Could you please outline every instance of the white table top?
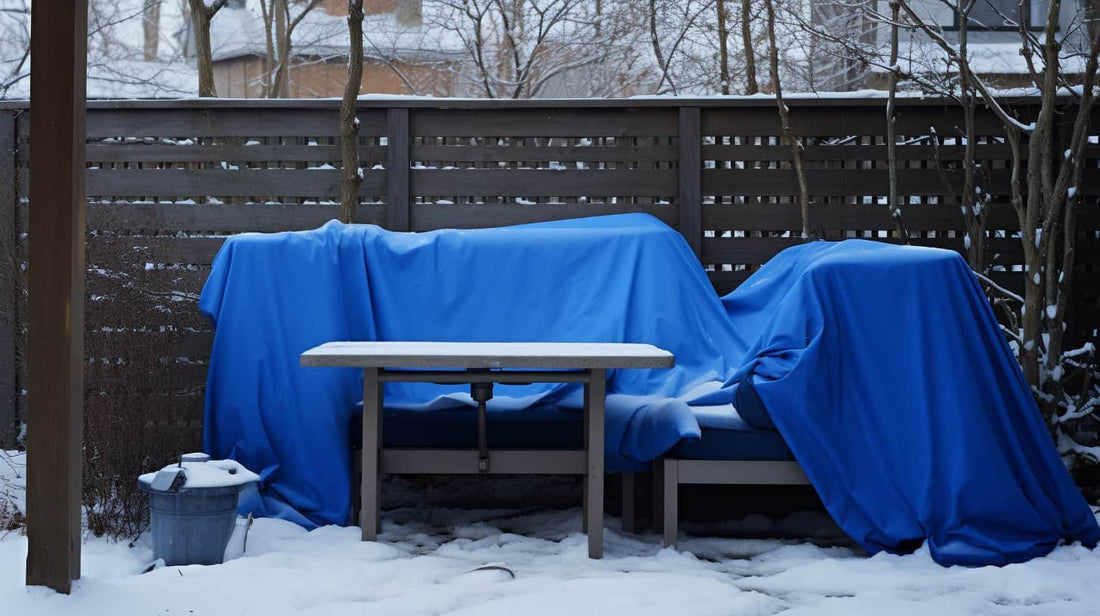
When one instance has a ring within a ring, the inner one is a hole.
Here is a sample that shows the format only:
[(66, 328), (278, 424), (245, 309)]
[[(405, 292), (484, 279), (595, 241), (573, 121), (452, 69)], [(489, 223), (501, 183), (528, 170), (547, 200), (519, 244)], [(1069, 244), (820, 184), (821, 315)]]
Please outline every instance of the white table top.
[(520, 343), (360, 341), (356, 342), (330, 342), (313, 348), (301, 354), (301, 365), (309, 367), (332, 367), (454, 369), (470, 368), (561, 369), (671, 368), (674, 364), (674, 356), (670, 352), (648, 344), (616, 343)]

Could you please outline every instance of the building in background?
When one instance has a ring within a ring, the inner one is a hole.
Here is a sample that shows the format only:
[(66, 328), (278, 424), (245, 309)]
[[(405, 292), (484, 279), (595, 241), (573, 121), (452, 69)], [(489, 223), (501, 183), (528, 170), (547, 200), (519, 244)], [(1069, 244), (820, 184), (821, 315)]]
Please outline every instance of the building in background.
[[(364, 0), (364, 65), (360, 93), (447, 96), (461, 95), (459, 75), (464, 52), (461, 41), (429, 31), (422, 18), (422, 0)], [(288, 78), (274, 95), (280, 97), (340, 97), (346, 80), (348, 55), (347, 0), (322, 0), (314, 9), (306, 13), (293, 31)], [(215, 81), (218, 94), (224, 97), (252, 98), (270, 96), (273, 70), (268, 54), (267, 25), (256, 3), (234, 0), (221, 9), (210, 24)], [(305, 3), (292, 1), (292, 17), (296, 6), (300, 10)]]
[[(1040, 41), (1049, 6), (1048, 0), (977, 0), (972, 8), (967, 30), (968, 54), (972, 70), (992, 86), (1002, 88), (1029, 87), (1032, 83), (1026, 60), (1021, 54), (1021, 35), (1018, 24), (1022, 23)], [(924, 34), (907, 32), (903, 29), (899, 36), (899, 64), (905, 72), (941, 78), (957, 70), (946, 65), (943, 52)], [(1065, 69), (1071, 80), (1075, 74), (1079, 77), (1083, 68), (1083, 60), (1075, 52), (1088, 47), (1087, 34), (1085, 29), (1083, 0), (1063, 0), (1060, 11), (1058, 36), (1063, 46), (1061, 55)], [(954, 44), (959, 42), (959, 14), (941, 0), (906, 0), (917, 14), (925, 17), (926, 22), (938, 25), (945, 39)], [(868, 67), (867, 86), (885, 90), (888, 82), (887, 72)], [(889, 27), (882, 26), (877, 29), (877, 39), (880, 49), (889, 49)], [(878, 10), (890, 10), (880, 0)], [(1040, 68), (1041, 58), (1035, 57), (1036, 66)]]

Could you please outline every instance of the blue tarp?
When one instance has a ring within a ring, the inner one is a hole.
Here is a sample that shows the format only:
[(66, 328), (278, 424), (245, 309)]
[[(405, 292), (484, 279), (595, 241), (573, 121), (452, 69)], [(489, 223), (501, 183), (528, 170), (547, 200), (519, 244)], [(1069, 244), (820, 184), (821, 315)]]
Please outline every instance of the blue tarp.
[[(647, 342), (675, 352), (678, 365), (669, 371), (618, 371), (609, 376), (607, 443), (609, 469), (634, 469), (685, 439), (699, 438), (699, 426), (688, 404), (730, 403), (737, 383), (749, 375), (773, 419), (841, 527), (870, 551), (910, 549), (927, 537), (941, 563), (1000, 563), (1044, 553), (1062, 538), (1095, 543), (1100, 532), (1056, 455), (1020, 374), (966, 265), (953, 253), (858, 242), (816, 243), (783, 252), (726, 299), (718, 299), (698, 261), (679, 234), (648, 215), (623, 215), (482, 230), (406, 234), (332, 222), (313, 232), (231, 237), (216, 259), (199, 306), (216, 324), (207, 392), (205, 449), (216, 457), (233, 457), (261, 474), (262, 488), (254, 513), (290, 519), (307, 526), (346, 522), (350, 502), (350, 417), (362, 391), (360, 370), (300, 368), (299, 353), (330, 340), (577, 341)], [(537, 406), (580, 408), (576, 385), (499, 387), (490, 410)], [(386, 406), (419, 409), (471, 404), (459, 387), (389, 383)]]
[(723, 301), (736, 330), (752, 333), (753, 342), (738, 348), (740, 368), (732, 381), (750, 375), (757, 394), (829, 511), (844, 531), (869, 551), (909, 552), (926, 539), (933, 557), (940, 563), (980, 565), (1016, 562), (1046, 553), (1063, 540), (1079, 540), (1092, 547), (1100, 537), (1096, 520), (1062, 464), (1019, 367), (1011, 353), (983, 291), (964, 260), (956, 252), (851, 240), (839, 243), (817, 242), (782, 251)]
[[(647, 215), (625, 215), (482, 230), (447, 230), (417, 234), (387, 232), (375, 226), (329, 223), (316, 231), (231, 237), (217, 256), (199, 306), (216, 324), (207, 389), (205, 448), (221, 457), (231, 457), (262, 474), (262, 499), (256, 514), (288, 518), (306, 526), (346, 522), (350, 505), (350, 417), (362, 394), (361, 370), (299, 367), (299, 353), (331, 340), (522, 341), (647, 342), (674, 352), (677, 363), (672, 370), (618, 370), (609, 374), (606, 439), (609, 470), (637, 470), (684, 438), (699, 438), (699, 427), (687, 403), (699, 385), (719, 385), (736, 369), (722, 353), (735, 342), (725, 311), (693, 253), (676, 231)], [(533, 384), (498, 388), (489, 410), (543, 405), (580, 409), (580, 385)], [(471, 404), (464, 387), (423, 384), (386, 384), (387, 407), (422, 409)]]

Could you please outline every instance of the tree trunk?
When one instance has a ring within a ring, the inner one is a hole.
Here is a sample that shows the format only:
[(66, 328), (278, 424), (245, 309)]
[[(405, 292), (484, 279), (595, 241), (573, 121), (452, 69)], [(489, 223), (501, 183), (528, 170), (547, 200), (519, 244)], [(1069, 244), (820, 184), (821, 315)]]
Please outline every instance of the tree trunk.
[(221, 7), (225, 5), (226, 0), (219, 0), (209, 7), (205, 6), (204, 0), (188, 0), (191, 12), (191, 17), (194, 30), (196, 49), (196, 54), (199, 82), (199, 97), (217, 97), (213, 73), (212, 54), (210, 35), (210, 23), (214, 16)]
[(144, 61), (156, 61), (158, 56), (160, 11), (162, 0), (145, 0), (143, 8)]
[(1025, 259), (1025, 313), (1023, 317), (1023, 346), (1019, 357), (1028, 383), (1038, 390), (1042, 390), (1043, 378), (1041, 363), (1043, 336), (1043, 317), (1047, 303), (1045, 295), (1046, 277), (1055, 273), (1044, 271), (1049, 245), (1052, 241), (1052, 225), (1046, 223), (1052, 214), (1052, 200), (1057, 198), (1053, 193), (1052, 171), (1054, 162), (1051, 142), (1055, 117), (1056, 97), (1060, 74), (1059, 56), (1060, 44), (1055, 38), (1060, 0), (1052, 0), (1049, 5), (1048, 16), (1043, 44), (1044, 66), (1042, 73), (1040, 110), (1029, 138), (1028, 149), (1026, 215), (1021, 227)]
[(959, 100), (963, 106), (964, 122), (964, 179), (960, 202), (964, 217), (964, 224), (966, 228), (966, 250), (968, 263), (973, 270), (985, 274), (985, 226), (986, 214), (983, 210), (981, 199), (976, 195), (976, 143), (975, 116), (978, 98), (968, 60), (969, 13), (973, 5), (959, 9), (958, 19), (959, 23), (959, 69), (960, 93)]
[(726, 8), (726, 0), (717, 0), (716, 6), (717, 10), (717, 19), (720, 65), (720, 92), (724, 95), (730, 94), (730, 79), (728, 45), (728, 14)]
[(669, 67), (662, 50), (658, 29), (658, 18), (656, 0), (648, 0), (648, 22), (650, 33), (650, 42), (657, 62), (662, 74), (661, 82), (657, 86), (657, 94), (661, 94), (661, 88), (669, 72)]
[(353, 222), (355, 210), (358, 203), (358, 193), (361, 180), (358, 147), (359, 123), (355, 115), (356, 103), (361, 83), (363, 64), (363, 0), (349, 0), (347, 20), (350, 40), (348, 67), (348, 74), (340, 109), (340, 138), (342, 158), (341, 189), (341, 199), (338, 218), (345, 223)]
[(755, 54), (752, 41), (751, 30), (752, 15), (751, 14), (751, 0), (741, 0), (741, 33), (744, 52), (744, 57), (746, 68), (746, 94), (750, 95), (757, 94), (759, 90), (756, 72)]
[(789, 111), (784, 101), (779, 70), (778, 53), (775, 29), (775, 12), (773, 0), (765, 0), (765, 5), (767, 16), (767, 33), (769, 44), (769, 53), (771, 77), (783, 134), (791, 146), (794, 169), (796, 173), (799, 189), (799, 201), (802, 220), (802, 238), (807, 240), (810, 236), (810, 221), (808, 189), (803, 160), (803, 145), (800, 139), (794, 135), (789, 119)]
[(276, 97), (285, 98), (289, 96), (289, 70), (291, 42), (290, 38), (291, 32), (288, 26), (289, 16), (289, 0), (275, 0), (273, 8), (275, 23), (275, 45), (277, 56), (275, 64), (275, 75), (269, 96), (273, 98)]
[(265, 39), (265, 55), (263, 61), (261, 80), (261, 96), (265, 98), (272, 97), (274, 72), (275, 68), (275, 50), (273, 34), (273, 12), (276, 8), (273, 0), (260, 0), (261, 16), (264, 23)]
[(896, 99), (899, 77), (899, 69), (897, 65), (899, 52), (899, 25), (900, 0), (890, 0), (891, 14), (890, 45), (890, 66), (888, 96), (886, 109), (887, 119), (887, 140), (889, 185), (888, 206), (899, 240), (909, 245), (909, 237), (903, 221), (897, 186), (897, 164), (896, 147), (897, 143), (896, 128)]

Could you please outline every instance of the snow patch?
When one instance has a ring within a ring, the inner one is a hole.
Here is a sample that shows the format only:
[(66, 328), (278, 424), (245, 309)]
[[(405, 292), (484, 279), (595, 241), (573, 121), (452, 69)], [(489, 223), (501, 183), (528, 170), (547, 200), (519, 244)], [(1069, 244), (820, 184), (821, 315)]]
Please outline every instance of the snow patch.
[[(147, 536), (133, 545), (89, 537), (83, 545), (83, 574), (69, 596), (23, 587), (27, 539), (13, 534), (0, 541), (0, 602), (10, 614), (109, 616), (135, 614), (220, 614), (240, 611), (268, 616), (299, 614), (405, 614), (494, 615), (623, 614), (638, 616), (755, 614), (927, 614), (1022, 613), (1053, 616), (1094, 614), (1096, 580), (1100, 578), (1100, 554), (1078, 545), (1060, 546), (1046, 557), (1007, 567), (945, 568), (935, 564), (925, 546), (907, 557), (882, 553), (871, 558), (832, 540), (728, 539), (682, 535), (680, 550), (662, 549), (658, 534), (621, 534), (617, 521), (609, 517), (604, 559), (589, 560), (579, 509), (560, 511), (457, 510), (409, 508), (392, 510), (384, 517), (380, 542), (361, 542), (358, 528), (329, 526), (309, 531), (281, 519), (255, 519), (242, 555), (221, 566), (162, 567), (142, 576), (141, 572), (152, 558)], [(738, 522), (739, 531), (777, 527), (760, 515)]]

